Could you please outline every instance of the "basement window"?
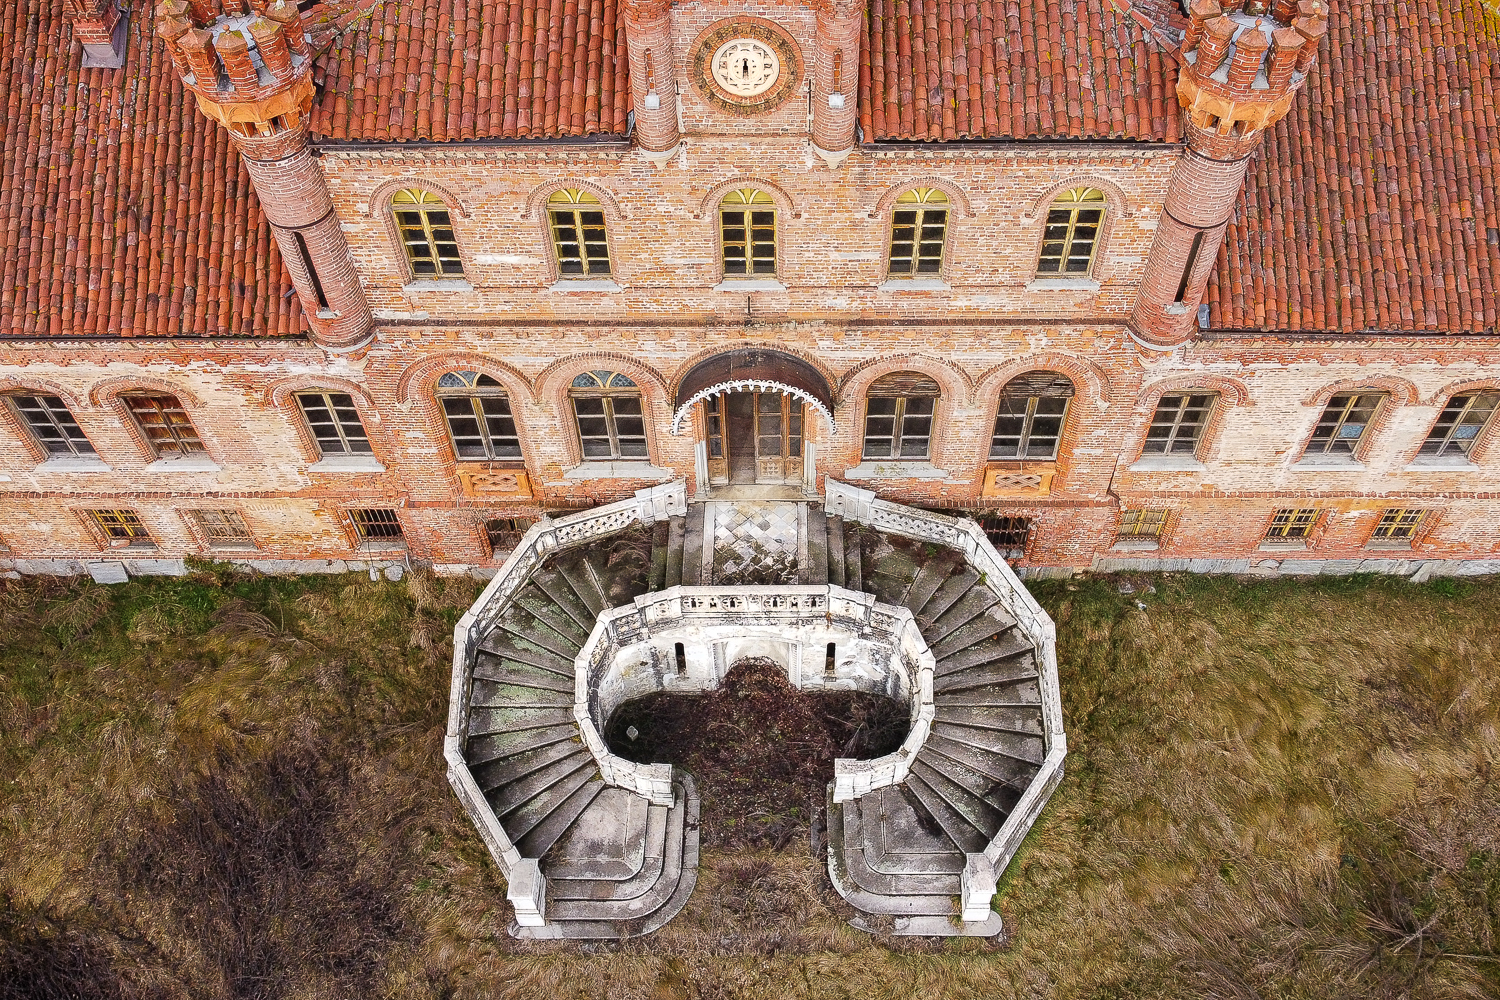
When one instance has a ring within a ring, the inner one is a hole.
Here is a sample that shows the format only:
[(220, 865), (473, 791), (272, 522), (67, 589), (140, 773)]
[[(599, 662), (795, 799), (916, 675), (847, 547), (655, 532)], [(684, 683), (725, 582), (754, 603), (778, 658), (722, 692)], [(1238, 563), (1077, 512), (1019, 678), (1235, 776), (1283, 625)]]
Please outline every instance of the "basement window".
[(978, 522), (991, 543), (1005, 559), (1018, 559), (1024, 557), (1032, 526), (1031, 519), (1023, 517), (993, 514), (986, 514), (978, 518)]
[(1148, 544), (1153, 547), (1159, 543), (1164, 531), (1167, 519), (1167, 511), (1163, 509), (1127, 509), (1122, 512), (1116, 539), (1117, 544), (1123, 543)]
[(531, 518), (521, 517), (496, 517), (485, 520), (484, 525), (486, 539), (492, 554), (507, 551), (515, 547), (533, 522)]
[(155, 541), (141, 521), (137, 512), (131, 509), (94, 509), (86, 511), (92, 523), (101, 534), (108, 545), (113, 548), (126, 547), (155, 547)]
[(248, 527), (240, 513), (234, 510), (193, 510), (190, 515), (200, 535), (210, 548), (242, 549), (253, 549), (257, 547)]
[(1264, 543), (1270, 545), (1304, 546), (1312, 536), (1321, 516), (1322, 510), (1315, 508), (1278, 509), (1273, 516), (1264, 538)]
[(396, 510), (388, 508), (354, 508), (347, 512), (361, 549), (388, 549), (405, 547), (404, 533)]
[(1384, 510), (1368, 542), (1368, 546), (1374, 548), (1410, 548), (1416, 538), (1421, 525), (1428, 512), (1424, 509), (1392, 508)]

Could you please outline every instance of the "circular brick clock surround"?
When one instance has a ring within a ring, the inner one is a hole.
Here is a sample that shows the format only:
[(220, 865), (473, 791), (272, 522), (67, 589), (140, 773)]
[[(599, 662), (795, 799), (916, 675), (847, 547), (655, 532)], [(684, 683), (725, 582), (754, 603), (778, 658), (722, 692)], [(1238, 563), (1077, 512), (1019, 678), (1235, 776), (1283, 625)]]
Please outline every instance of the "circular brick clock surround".
[[(700, 94), (720, 109), (735, 115), (748, 116), (772, 110), (784, 104), (797, 90), (804, 76), (804, 63), (796, 43), (784, 29), (768, 20), (749, 16), (726, 19), (711, 25), (700, 34), (691, 47), (688, 62), (692, 79)], [(736, 83), (731, 75), (725, 84), (715, 72), (715, 63), (731, 48), (747, 57), (758, 50), (773, 57), (761, 63), (774, 61), (776, 67), (770, 72), (763, 71), (743, 83)]]

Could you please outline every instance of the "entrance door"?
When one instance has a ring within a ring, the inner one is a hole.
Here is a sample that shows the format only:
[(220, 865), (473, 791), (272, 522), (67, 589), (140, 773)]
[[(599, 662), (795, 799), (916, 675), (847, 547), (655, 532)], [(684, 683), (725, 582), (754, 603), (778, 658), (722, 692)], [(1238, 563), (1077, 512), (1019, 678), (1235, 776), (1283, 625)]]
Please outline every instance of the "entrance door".
[(705, 428), (707, 436), (710, 483), (714, 485), (763, 485), (800, 484), (803, 472), (802, 443), (803, 404), (779, 392), (734, 392), (716, 395), (705, 402)]

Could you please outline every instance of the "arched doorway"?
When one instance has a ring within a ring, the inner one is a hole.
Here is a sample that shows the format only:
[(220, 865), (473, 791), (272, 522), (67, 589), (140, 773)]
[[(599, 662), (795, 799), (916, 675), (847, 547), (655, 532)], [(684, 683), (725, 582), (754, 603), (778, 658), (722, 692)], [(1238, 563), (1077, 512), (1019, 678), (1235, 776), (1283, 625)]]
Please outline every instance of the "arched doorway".
[(720, 354), (696, 364), (683, 379), (676, 394), (676, 408), (672, 430), (677, 434), (691, 417), (699, 429), (698, 455), (700, 480), (711, 486), (807, 486), (814, 478), (814, 451), (808, 439), (808, 423), (821, 415), (831, 429), (833, 401), (828, 383), (812, 365), (792, 355), (772, 350), (746, 348)]

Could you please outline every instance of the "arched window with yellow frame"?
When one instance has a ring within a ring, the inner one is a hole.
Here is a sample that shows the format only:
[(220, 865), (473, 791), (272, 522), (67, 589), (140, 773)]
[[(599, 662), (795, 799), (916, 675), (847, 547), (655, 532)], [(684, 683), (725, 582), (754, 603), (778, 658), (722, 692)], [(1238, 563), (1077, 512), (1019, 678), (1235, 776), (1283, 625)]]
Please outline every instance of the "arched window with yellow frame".
[(548, 211), (551, 235), (560, 277), (568, 278), (606, 277), (612, 274), (607, 239), (605, 217), (598, 199), (587, 191), (563, 188), (548, 197)]
[(1066, 191), (1054, 200), (1048, 211), (1037, 272), (1038, 276), (1089, 277), (1094, 263), (1106, 209), (1104, 193), (1094, 188), (1080, 187)]
[(888, 275), (897, 278), (929, 275), (936, 276), (941, 273), (950, 206), (949, 198), (942, 190), (931, 188), (913, 188), (898, 196), (892, 216)]
[(463, 277), (464, 269), (452, 224), (450, 211), (441, 198), (431, 192), (419, 189), (403, 189), (393, 194), (391, 207), (404, 252), (413, 278), (440, 278)]
[(733, 190), (722, 199), (720, 207), (721, 241), (723, 272), (726, 277), (761, 275), (774, 276), (777, 270), (776, 251), (776, 209), (772, 198), (763, 191), (747, 188)]

